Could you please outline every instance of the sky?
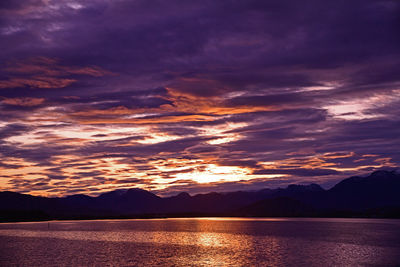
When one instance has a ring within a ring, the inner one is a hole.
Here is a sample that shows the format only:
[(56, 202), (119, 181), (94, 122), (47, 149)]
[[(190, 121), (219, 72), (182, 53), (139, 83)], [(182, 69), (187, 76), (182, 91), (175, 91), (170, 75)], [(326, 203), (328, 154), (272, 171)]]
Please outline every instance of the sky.
[(284, 187), (290, 184), (318, 183), (326, 188), (351, 175), (362, 175), (380, 169), (396, 169), (400, 164), (400, 2), (396, 0), (277, 1), (229, 0), (218, 1), (94, 0), (1, 0), (0, 5), (0, 189), (43, 196), (63, 196), (75, 194), (97, 195), (103, 192), (126, 188), (141, 188), (165, 196), (185, 191), (191, 194)]

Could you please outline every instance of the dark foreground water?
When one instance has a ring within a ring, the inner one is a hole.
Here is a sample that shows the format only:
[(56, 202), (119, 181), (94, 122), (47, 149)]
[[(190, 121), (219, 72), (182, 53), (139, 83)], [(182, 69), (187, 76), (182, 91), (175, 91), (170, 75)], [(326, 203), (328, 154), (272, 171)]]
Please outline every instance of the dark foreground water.
[(0, 266), (152, 266), (156, 265), (173, 266), (335, 266), (400, 266), (400, 220), (362, 219), (285, 219), (207, 218), (191, 218), (187, 219), (122, 220), (76, 221), (59, 221), (32, 223), (20, 223), (0, 224)]

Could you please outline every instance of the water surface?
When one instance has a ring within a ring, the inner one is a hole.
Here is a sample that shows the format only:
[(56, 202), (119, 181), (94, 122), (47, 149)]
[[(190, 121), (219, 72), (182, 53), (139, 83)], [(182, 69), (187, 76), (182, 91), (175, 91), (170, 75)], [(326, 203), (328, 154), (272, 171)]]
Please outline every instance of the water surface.
[(0, 266), (111, 266), (150, 266), (154, 265), (197, 266), (289, 266), (320, 266), (324, 265), (355, 266), (400, 266), (400, 220), (366, 219), (315, 219), (285, 218), (258, 219), (236, 218), (189, 218), (183, 219), (109, 220), (85, 221), (59, 221), (28, 223), (14, 223), (0, 224)]

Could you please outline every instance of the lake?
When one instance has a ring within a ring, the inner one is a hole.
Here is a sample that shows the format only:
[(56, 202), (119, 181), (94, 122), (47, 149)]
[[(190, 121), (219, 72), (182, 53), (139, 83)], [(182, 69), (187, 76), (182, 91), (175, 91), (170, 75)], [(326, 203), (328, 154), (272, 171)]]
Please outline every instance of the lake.
[(184, 218), (178, 219), (110, 220), (82, 221), (58, 221), (26, 223), (8, 223), (0, 224), (0, 266), (152, 266), (156, 265), (171, 266), (328, 266), (336, 265), (343, 266), (400, 266), (400, 220), (385, 219), (275, 218), (254, 219), (250, 218)]

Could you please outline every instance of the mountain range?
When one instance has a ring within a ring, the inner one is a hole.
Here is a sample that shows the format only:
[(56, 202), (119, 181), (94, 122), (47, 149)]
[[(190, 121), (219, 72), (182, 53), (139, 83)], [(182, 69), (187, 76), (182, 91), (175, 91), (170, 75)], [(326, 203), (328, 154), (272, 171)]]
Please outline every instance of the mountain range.
[(400, 173), (393, 171), (377, 171), (365, 177), (354, 176), (343, 180), (327, 191), (317, 184), (303, 185), (290, 185), (286, 188), (270, 189), (264, 189), (257, 191), (240, 191), (224, 193), (215, 193), (199, 194), (192, 196), (184, 192), (172, 197), (160, 197), (150, 192), (138, 188), (116, 190), (93, 197), (81, 194), (58, 198), (51, 198), (34, 196), (6, 191), (0, 192), (0, 221), (24, 221), (58, 219), (131, 218), (177, 217), (200, 216), (233, 216), (266, 217), (378, 217), (400, 218)]

